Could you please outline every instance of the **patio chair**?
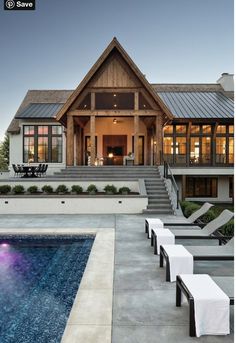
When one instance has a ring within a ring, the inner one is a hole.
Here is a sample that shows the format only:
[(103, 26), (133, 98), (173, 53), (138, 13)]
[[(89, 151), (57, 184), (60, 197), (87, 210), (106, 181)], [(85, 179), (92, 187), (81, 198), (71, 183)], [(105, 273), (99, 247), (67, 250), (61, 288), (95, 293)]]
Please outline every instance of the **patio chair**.
[[(196, 330), (195, 307), (195, 300), (193, 295), (191, 294), (192, 290), (190, 286), (183, 281), (184, 276), (178, 274), (176, 281), (176, 306), (179, 307), (181, 306), (182, 293), (185, 294), (189, 304), (189, 334), (192, 338), (196, 336)], [(218, 277), (209, 277), (211, 281), (212, 279), (216, 284), (226, 295), (229, 299), (229, 304), (234, 306), (234, 278), (230, 276)], [(190, 276), (193, 282), (201, 282), (204, 276), (201, 274), (195, 274)], [(207, 282), (206, 285), (207, 288)]]
[[(225, 245), (221, 246), (184, 246), (187, 251), (193, 256), (193, 261), (199, 261), (197, 260), (206, 261), (215, 261), (234, 260), (234, 238), (231, 238)], [(163, 267), (164, 261), (165, 259), (166, 265), (166, 281), (170, 281), (170, 263), (168, 254), (165, 248), (165, 245), (161, 245), (160, 248), (160, 267)], [(167, 249), (171, 249), (170, 245)]]
[(42, 164), (40, 163), (37, 168), (36, 167), (35, 174), (40, 177), (41, 177), (42, 168)]
[[(223, 236), (213, 236), (214, 233), (224, 225), (228, 223), (233, 217), (234, 213), (226, 209), (219, 215), (219, 216), (207, 224), (206, 224), (202, 230), (199, 226), (199, 228), (195, 230), (192, 229), (188, 230), (182, 229), (184, 230), (178, 229), (170, 229), (170, 230), (174, 235), (176, 240), (177, 239), (217, 239), (219, 240), (219, 244), (227, 237)], [(157, 252), (157, 236), (155, 232), (155, 229), (152, 229), (151, 238), (151, 245), (154, 245), (154, 251)]]
[(17, 166), (14, 164), (12, 164), (12, 167), (14, 171), (14, 176), (16, 176), (14, 177), (19, 176), (20, 172), (20, 171), (18, 167), (19, 166)]
[[(164, 226), (168, 226), (168, 228), (176, 228), (174, 227), (182, 228), (182, 227), (186, 229), (187, 228), (195, 229), (196, 228), (198, 229), (198, 225), (199, 226), (201, 226), (203, 225), (198, 222), (196, 227), (196, 221), (210, 209), (214, 205), (207, 202), (200, 207), (200, 208), (187, 218), (185, 222), (180, 222), (174, 223), (176, 222), (168, 223), (164, 223), (163, 222)], [(146, 218), (145, 221), (145, 233), (149, 234), (148, 235), (148, 238), (150, 238), (150, 231), (148, 218)], [(159, 218), (156, 218), (158, 223), (159, 219)], [(152, 221), (155, 221), (155, 218), (153, 218)]]
[(48, 168), (48, 164), (43, 164), (42, 167), (42, 171), (41, 172), (42, 176), (45, 176), (46, 174), (46, 172)]

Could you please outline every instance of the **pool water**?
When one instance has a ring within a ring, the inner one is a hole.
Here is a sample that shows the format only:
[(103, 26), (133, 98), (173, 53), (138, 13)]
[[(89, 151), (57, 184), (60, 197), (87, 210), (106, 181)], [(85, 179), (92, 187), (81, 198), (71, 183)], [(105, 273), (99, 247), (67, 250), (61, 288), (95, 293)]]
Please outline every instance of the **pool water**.
[(87, 262), (93, 244), (94, 236), (56, 236), (52, 237), (40, 236), (36, 238), (32, 236), (22, 237), (9, 237), (0, 238), (0, 343), (60, 343), (70, 311), (86, 266)]

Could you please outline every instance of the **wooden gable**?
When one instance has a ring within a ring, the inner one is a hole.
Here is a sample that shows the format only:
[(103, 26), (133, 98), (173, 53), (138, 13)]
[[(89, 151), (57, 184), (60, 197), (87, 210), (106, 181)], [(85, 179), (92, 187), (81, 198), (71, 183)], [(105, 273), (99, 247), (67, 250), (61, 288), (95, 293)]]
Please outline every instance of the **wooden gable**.
[(170, 119), (174, 118), (169, 109), (162, 100), (155, 92), (147, 80), (117, 40), (115, 37), (94, 65), (60, 110), (57, 115), (56, 119), (63, 123), (66, 121), (66, 117), (67, 112), (74, 108), (84, 96), (86, 89), (90, 88), (94, 89), (99, 88), (117, 88), (121, 89), (130, 88), (138, 88), (144, 92), (144, 96), (150, 100), (155, 104), (154, 108), (161, 109), (161, 112), (166, 115)]

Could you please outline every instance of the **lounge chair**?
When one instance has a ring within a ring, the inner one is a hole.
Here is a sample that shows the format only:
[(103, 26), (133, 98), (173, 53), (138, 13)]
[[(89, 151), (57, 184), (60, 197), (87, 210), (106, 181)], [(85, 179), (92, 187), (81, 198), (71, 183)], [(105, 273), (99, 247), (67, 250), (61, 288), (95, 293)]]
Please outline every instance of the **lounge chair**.
[[(200, 260), (210, 260), (215, 261), (230, 260), (234, 260), (234, 238), (231, 238), (225, 245), (221, 246), (185, 246), (185, 249), (193, 256), (193, 260), (195, 261)], [(164, 259), (166, 262), (166, 281), (170, 281), (170, 266), (169, 257), (165, 249), (165, 246), (160, 245), (160, 267), (164, 267), (163, 266)]]
[[(181, 277), (181, 275), (178, 275), (176, 281), (176, 306), (179, 307), (181, 306), (181, 297), (182, 293), (184, 293), (188, 301), (189, 305), (189, 319), (190, 317), (189, 326), (189, 334), (192, 338), (196, 336), (195, 313), (194, 304), (194, 298), (191, 293), (191, 289), (188, 288), (184, 282)], [(223, 277), (211, 277), (211, 278), (228, 297), (229, 297), (230, 305), (234, 305), (234, 278), (229, 276)], [(198, 277), (198, 273), (192, 276), (194, 277), (197, 282)]]
[[(199, 228), (195, 230), (192, 229), (188, 230), (170, 229), (170, 230), (174, 235), (176, 240), (177, 239), (218, 239), (220, 244), (222, 243), (220, 242), (226, 238), (223, 236), (213, 236), (214, 233), (233, 218), (234, 214), (234, 213), (226, 209), (219, 215), (219, 216), (207, 224), (206, 224), (202, 230), (199, 226)], [(155, 232), (155, 229), (152, 229), (151, 238), (151, 245), (154, 245), (154, 250), (156, 253), (157, 249), (157, 236)]]
[(202, 205), (202, 206), (188, 217), (185, 222), (169, 223), (164, 223), (164, 226), (189, 226), (192, 224), (196, 223), (199, 218), (203, 215), (208, 212), (209, 209), (214, 206), (213, 204), (206, 202)]
[[(196, 221), (210, 209), (214, 205), (207, 202), (206, 202), (196, 211), (193, 214), (187, 218), (185, 222), (181, 222), (163, 223), (165, 227), (167, 226), (170, 228), (174, 227), (173, 228), (177, 227), (181, 229), (181, 228), (186, 229), (198, 229), (199, 226), (203, 226), (201, 225), (203, 224), (197, 223), (198, 226), (196, 226)], [(150, 231), (149, 222), (149, 218), (146, 218), (145, 221), (145, 233), (147, 233), (147, 237), (150, 238)], [(156, 219), (154, 218), (152, 218), (152, 222)], [(159, 218), (156, 218), (157, 220), (157, 222), (159, 222)]]

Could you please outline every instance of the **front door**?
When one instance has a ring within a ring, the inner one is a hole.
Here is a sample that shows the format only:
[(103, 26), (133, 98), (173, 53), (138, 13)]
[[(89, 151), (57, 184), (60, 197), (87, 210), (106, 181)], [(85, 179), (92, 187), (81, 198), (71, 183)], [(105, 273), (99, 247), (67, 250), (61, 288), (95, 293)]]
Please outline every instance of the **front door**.
[(127, 155), (127, 135), (103, 135), (103, 152), (104, 164), (109, 165), (123, 165), (123, 157)]

